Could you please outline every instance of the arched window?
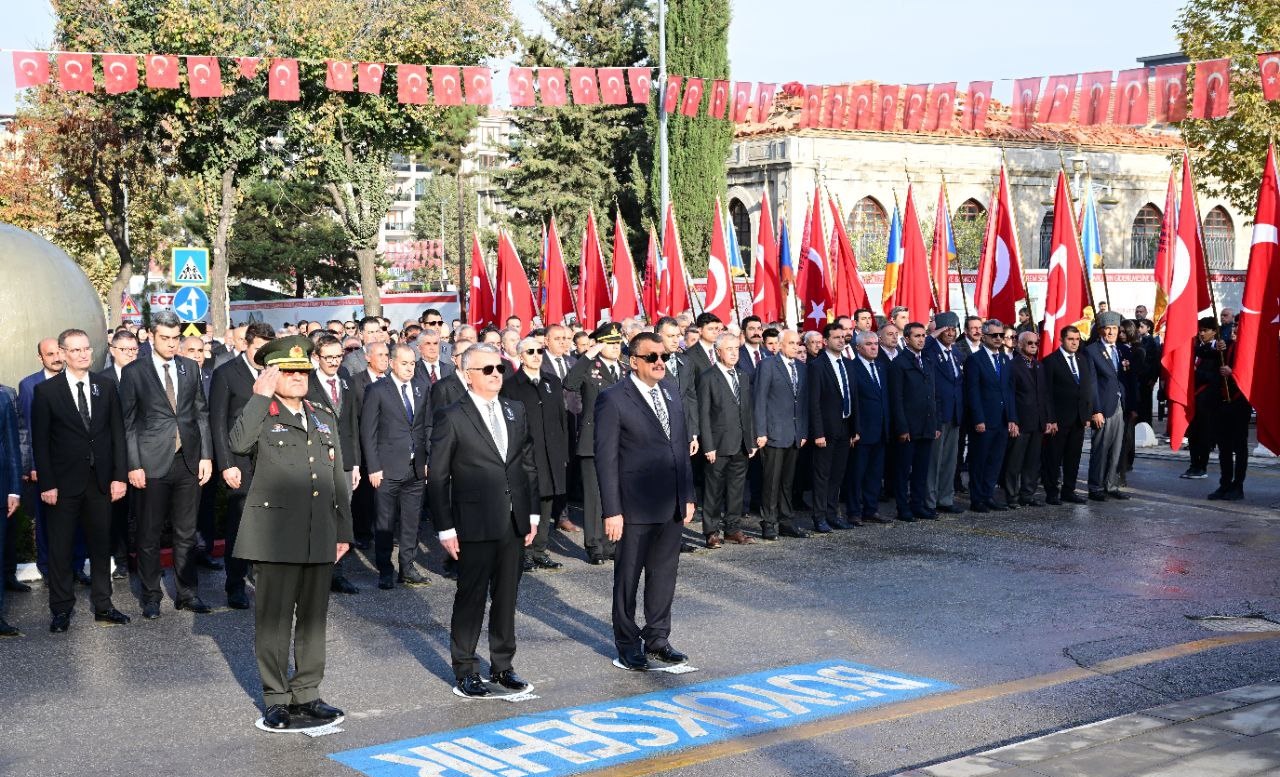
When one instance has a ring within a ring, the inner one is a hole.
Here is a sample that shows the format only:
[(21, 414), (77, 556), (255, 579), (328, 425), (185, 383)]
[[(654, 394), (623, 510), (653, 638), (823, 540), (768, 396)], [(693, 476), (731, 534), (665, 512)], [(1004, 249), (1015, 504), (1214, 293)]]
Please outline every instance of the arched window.
[(1148, 203), (1140, 209), (1133, 222), (1131, 234), (1130, 268), (1153, 269), (1155, 265), (1155, 259), (1158, 247), (1162, 218), (1161, 212), (1154, 204)]
[(971, 198), (964, 201), (956, 210), (953, 218), (952, 227), (956, 246), (957, 260), (961, 268), (972, 269), (977, 267), (982, 249), (982, 240), (987, 222), (987, 209), (979, 202)]
[(1204, 218), (1203, 229), (1206, 257), (1210, 269), (1231, 269), (1234, 265), (1234, 226), (1231, 218), (1224, 208), (1219, 206), (1212, 209)]
[(986, 212), (985, 208), (981, 203), (971, 198), (964, 202), (957, 208), (953, 219), (958, 222), (974, 222), (979, 220)]
[(739, 249), (739, 259), (743, 268), (750, 270), (748, 265), (752, 245), (750, 216), (744, 204), (739, 199), (734, 199), (729, 202), (729, 216)]
[(1041, 269), (1048, 269), (1051, 259), (1054, 225), (1054, 215), (1053, 211), (1048, 211), (1044, 216), (1041, 223), (1039, 235), (1039, 239), (1040, 243), (1039, 248), (1039, 265)]
[(888, 217), (884, 208), (874, 197), (868, 196), (858, 201), (849, 215), (848, 221), (857, 254), (860, 260), (865, 257), (869, 260), (877, 256), (882, 262), (885, 252), (885, 245), (888, 234)]

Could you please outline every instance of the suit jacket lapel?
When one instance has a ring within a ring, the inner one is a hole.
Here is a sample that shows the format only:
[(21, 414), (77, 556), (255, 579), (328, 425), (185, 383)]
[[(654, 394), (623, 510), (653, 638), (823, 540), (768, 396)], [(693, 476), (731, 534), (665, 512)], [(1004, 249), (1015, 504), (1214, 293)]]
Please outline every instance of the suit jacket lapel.
[[(458, 401), (463, 413), (469, 418), (479, 434), (487, 443), (486, 447), (496, 458), (500, 458), (492, 433), (488, 427), (487, 421), (481, 415), (479, 410), (469, 396), (465, 395)], [(508, 437), (508, 448), (510, 448), (510, 441)]]

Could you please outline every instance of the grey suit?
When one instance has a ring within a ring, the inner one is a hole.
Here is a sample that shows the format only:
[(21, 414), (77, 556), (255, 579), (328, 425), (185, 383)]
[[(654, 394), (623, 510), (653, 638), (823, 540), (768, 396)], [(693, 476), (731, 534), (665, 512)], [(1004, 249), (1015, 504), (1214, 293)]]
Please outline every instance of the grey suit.
[(782, 356), (771, 356), (762, 360), (756, 371), (753, 400), (755, 412), (756, 434), (767, 438), (765, 446), (760, 452), (762, 459), (762, 491), (761, 522), (762, 532), (766, 537), (775, 535), (780, 524), (794, 528), (793, 482), (801, 444), (807, 437), (809, 423), (808, 374), (804, 364), (793, 360), (790, 367)]

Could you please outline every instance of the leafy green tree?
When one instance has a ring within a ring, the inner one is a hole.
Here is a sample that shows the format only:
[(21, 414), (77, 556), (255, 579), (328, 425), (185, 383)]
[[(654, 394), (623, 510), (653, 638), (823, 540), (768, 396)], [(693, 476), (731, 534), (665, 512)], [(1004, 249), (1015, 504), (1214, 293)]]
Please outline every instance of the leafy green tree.
[(449, 278), (459, 278), (459, 259), (461, 255), (463, 273), (469, 261), (471, 235), (477, 231), (477, 191), (465, 176), (462, 181), (461, 200), (463, 204), (463, 222), (461, 235), (459, 232), (459, 191), (457, 175), (437, 174), (424, 182), (424, 187), (418, 196), (414, 214), (414, 235), (417, 240), (441, 241), (443, 234), (443, 247), (446, 271)]
[(229, 245), (230, 272), (239, 277), (266, 279), (294, 289), (294, 297), (325, 296), (347, 292), (357, 284), (358, 276), (343, 229), (332, 216), (327, 193), (314, 183), (276, 180), (255, 180), (246, 184)]

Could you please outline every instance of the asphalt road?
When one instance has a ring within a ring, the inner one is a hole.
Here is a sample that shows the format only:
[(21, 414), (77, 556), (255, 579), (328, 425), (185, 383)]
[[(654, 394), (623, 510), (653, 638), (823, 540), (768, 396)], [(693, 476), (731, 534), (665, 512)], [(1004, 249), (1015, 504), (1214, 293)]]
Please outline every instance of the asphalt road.
[[(363, 593), (332, 600), (324, 698), (349, 712), (341, 733), (314, 739), (266, 734), (253, 729), (258, 693), (251, 613), (225, 610), (201, 617), (175, 612), (167, 599), (159, 621), (141, 622), (136, 598), (117, 592), (115, 603), (136, 620), (125, 628), (94, 625), (83, 588), (69, 634), (49, 635), (45, 589), (8, 597), (7, 618), (27, 632), (22, 639), (0, 641), (0, 775), (355, 775), (327, 754), (524, 714), (594, 703), (709, 680), (820, 660), (841, 659), (977, 689), (1215, 636), (1187, 616), (1261, 614), (1280, 619), (1280, 521), (1269, 505), (1280, 501), (1280, 468), (1252, 470), (1243, 503), (1206, 502), (1202, 498), (1217, 482), (1179, 480), (1181, 461), (1144, 459), (1130, 478), (1134, 500), (983, 515), (965, 514), (934, 522), (872, 526), (820, 537), (706, 551), (682, 558), (672, 640), (702, 671), (684, 676), (627, 674), (611, 667), (610, 568), (587, 566), (579, 545), (559, 545), (571, 558), (562, 572), (527, 574), (520, 594), (518, 671), (537, 685), (538, 699), (516, 705), (470, 702), (451, 696), (447, 629), (454, 585), (440, 578), (425, 589), (380, 592), (367, 565), (352, 576)], [(925, 706), (903, 719), (807, 734), (711, 759), (691, 750), (673, 775), (883, 775), (1035, 734), (1280, 676), (1280, 639), (1224, 647), (1029, 691), (1014, 686), (995, 698), (936, 709)], [(206, 601), (222, 604), (220, 572), (201, 582)], [(639, 763), (632, 775), (671, 765)]]

